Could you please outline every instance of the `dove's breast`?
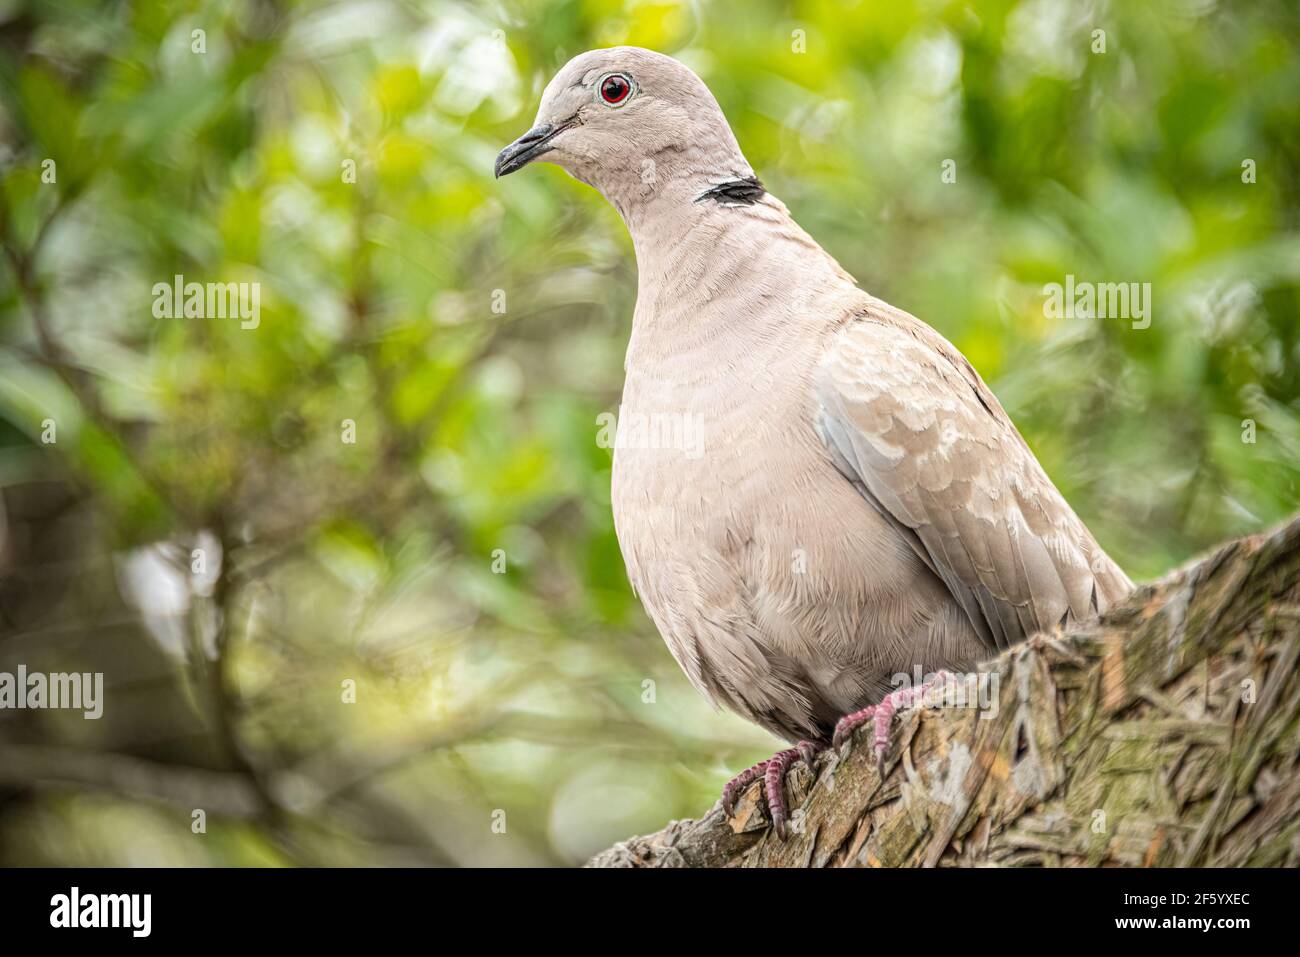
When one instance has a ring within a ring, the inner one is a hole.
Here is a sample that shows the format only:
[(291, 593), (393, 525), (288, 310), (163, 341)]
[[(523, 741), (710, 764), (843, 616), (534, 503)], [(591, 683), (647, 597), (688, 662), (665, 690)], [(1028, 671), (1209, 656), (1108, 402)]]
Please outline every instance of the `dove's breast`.
[(953, 599), (907, 544), (840, 474), (816, 434), (812, 377), (827, 328), (788, 329), (785, 334), (755, 335), (740, 350), (719, 350), (711, 340), (706, 306), (692, 327), (673, 337), (655, 336), (651, 352), (633, 335), (614, 455), (612, 501), (617, 532), (632, 585), (685, 673), (706, 696), (790, 739), (825, 736), (839, 716), (880, 699), (894, 674), (969, 664), (978, 655), (978, 641)]

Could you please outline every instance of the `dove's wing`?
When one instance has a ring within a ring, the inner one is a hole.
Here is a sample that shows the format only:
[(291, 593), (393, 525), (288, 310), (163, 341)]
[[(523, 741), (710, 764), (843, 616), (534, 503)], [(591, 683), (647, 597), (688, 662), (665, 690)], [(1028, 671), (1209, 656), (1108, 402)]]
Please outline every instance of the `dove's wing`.
[(1101, 548), (1052, 483), (996, 399), (966, 359), (933, 329), (877, 300), (867, 312), (836, 333), (818, 370), (819, 432), (842, 472), (858, 487), (865, 499), (900, 531), (961, 604), (979, 634), (994, 650), (1003, 648), (1035, 632), (1095, 615), (1132, 589), (1132, 582)]

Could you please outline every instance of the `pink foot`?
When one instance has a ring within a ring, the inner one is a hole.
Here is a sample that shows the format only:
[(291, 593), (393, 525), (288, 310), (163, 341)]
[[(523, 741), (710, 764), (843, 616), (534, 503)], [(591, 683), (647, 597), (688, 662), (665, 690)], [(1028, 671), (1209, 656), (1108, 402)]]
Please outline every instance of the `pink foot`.
[(723, 809), (729, 817), (734, 816), (736, 799), (754, 781), (761, 777), (764, 784), (764, 792), (773, 827), (778, 837), (784, 841), (788, 835), (788, 816), (784, 793), (784, 781), (789, 768), (800, 758), (814, 771), (816, 754), (827, 746), (823, 743), (803, 740), (794, 747), (780, 751), (771, 758), (753, 765), (732, 779), (724, 788), (722, 795)]
[(951, 677), (948, 672), (940, 671), (935, 673), (931, 680), (914, 687), (902, 688), (888, 694), (878, 705), (870, 706), (845, 716), (837, 722), (832, 741), (832, 747), (839, 748), (844, 741), (850, 738), (855, 730), (869, 721), (873, 721), (873, 751), (878, 772), (883, 778), (885, 757), (888, 752), (892, 719), (899, 712), (920, 703), (928, 692), (938, 684), (944, 684)]

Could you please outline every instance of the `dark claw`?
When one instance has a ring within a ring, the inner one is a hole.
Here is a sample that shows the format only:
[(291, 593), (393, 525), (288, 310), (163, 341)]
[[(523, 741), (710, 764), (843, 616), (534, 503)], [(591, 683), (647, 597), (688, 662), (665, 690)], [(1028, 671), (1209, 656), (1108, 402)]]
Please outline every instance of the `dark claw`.
[(773, 829), (780, 840), (784, 841), (787, 835), (786, 818), (783, 798), (773, 802), (771, 794), (768, 798), (768, 809)]

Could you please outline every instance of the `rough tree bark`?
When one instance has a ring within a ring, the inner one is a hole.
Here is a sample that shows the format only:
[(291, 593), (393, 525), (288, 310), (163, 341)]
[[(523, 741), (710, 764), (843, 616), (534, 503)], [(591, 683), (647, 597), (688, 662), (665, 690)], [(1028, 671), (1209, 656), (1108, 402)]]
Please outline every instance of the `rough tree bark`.
[(1277, 531), (1239, 540), (1139, 591), (1100, 621), (1062, 633), (1039, 635), (991, 663), (998, 680), (997, 709), (921, 708), (895, 719), (893, 744), (882, 781), (874, 767), (863, 730), (843, 754), (823, 754), (814, 775), (799, 765), (786, 785), (797, 829), (784, 844), (772, 835), (754, 783), (729, 822), (717, 804), (703, 819), (675, 821), (656, 834), (629, 839), (595, 856), (588, 867), (799, 866), (1296, 866), (1300, 859), (1300, 522), (1299, 516)]

